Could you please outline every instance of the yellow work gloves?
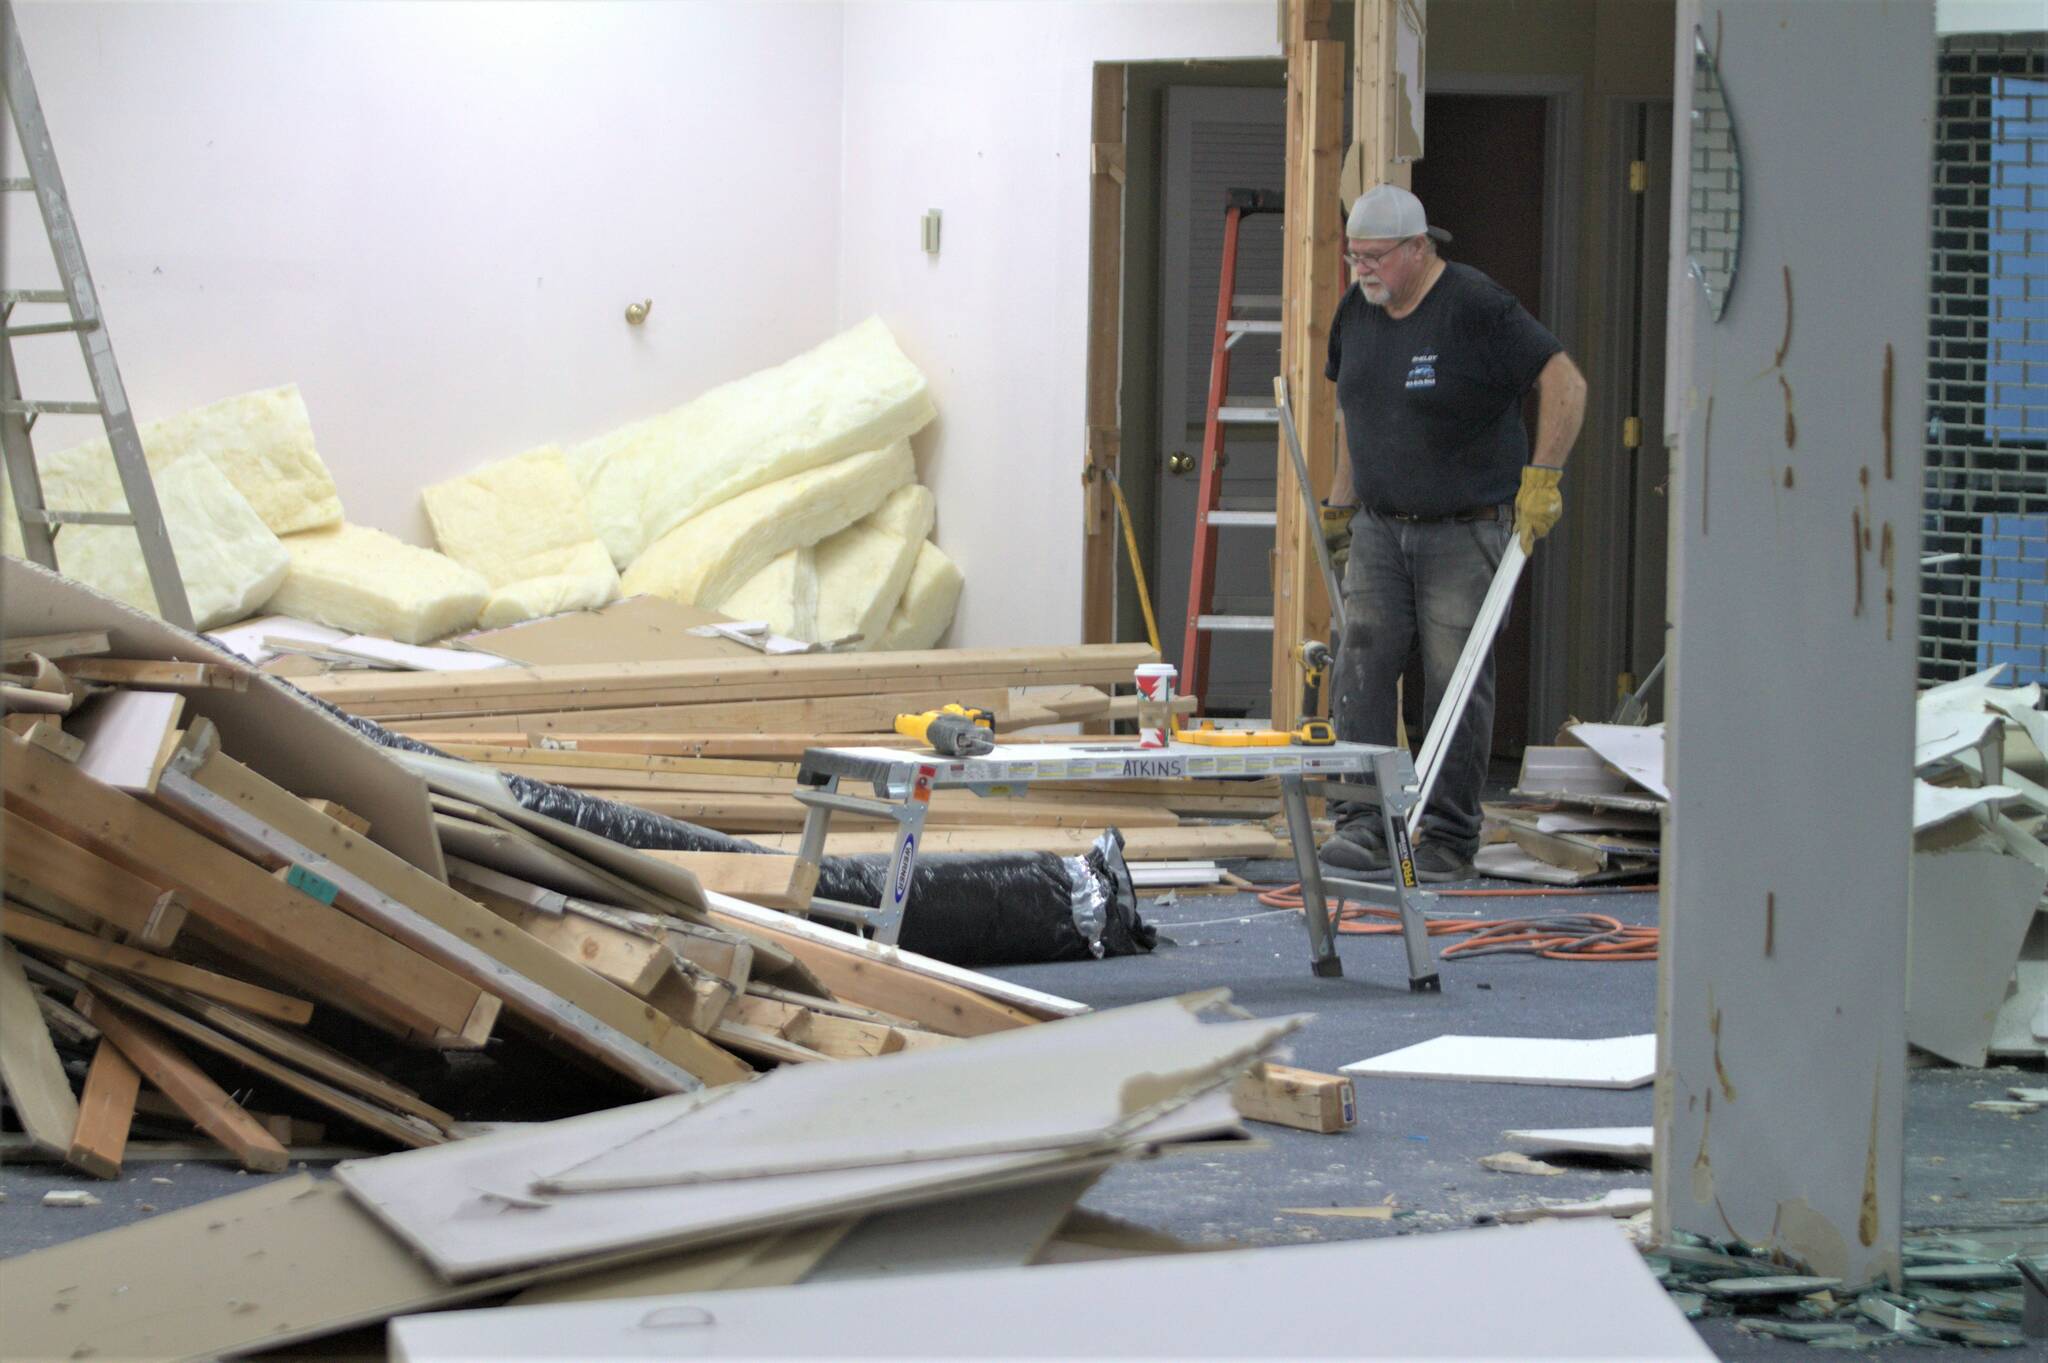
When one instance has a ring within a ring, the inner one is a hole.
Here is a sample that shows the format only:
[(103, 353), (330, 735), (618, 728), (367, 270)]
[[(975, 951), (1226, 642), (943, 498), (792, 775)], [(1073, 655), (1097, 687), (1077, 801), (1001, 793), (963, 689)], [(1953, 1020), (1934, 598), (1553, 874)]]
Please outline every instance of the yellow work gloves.
[(1334, 506), (1325, 502), (1320, 507), (1320, 531), (1329, 550), (1333, 565), (1341, 573), (1347, 563), (1351, 540), (1351, 521), (1358, 508), (1354, 505)]
[(1515, 529), (1525, 553), (1531, 551), (1536, 540), (1547, 534), (1561, 517), (1563, 506), (1559, 485), (1562, 469), (1531, 464), (1523, 469), (1521, 484), (1515, 502)]

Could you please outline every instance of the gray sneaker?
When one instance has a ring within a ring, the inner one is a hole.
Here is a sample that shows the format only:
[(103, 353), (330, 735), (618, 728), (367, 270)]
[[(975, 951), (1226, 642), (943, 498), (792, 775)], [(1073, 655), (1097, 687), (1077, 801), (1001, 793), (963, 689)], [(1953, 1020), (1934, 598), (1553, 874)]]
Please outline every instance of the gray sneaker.
[(1369, 842), (1352, 830), (1341, 830), (1329, 839), (1318, 852), (1318, 862), (1335, 870), (1355, 875), (1362, 875), (1386, 871), (1390, 865), (1390, 859), (1384, 847), (1376, 840)]
[(1474, 879), (1478, 875), (1471, 859), (1463, 853), (1439, 843), (1426, 842), (1417, 846), (1414, 851), (1415, 878), (1422, 883), (1441, 883)]

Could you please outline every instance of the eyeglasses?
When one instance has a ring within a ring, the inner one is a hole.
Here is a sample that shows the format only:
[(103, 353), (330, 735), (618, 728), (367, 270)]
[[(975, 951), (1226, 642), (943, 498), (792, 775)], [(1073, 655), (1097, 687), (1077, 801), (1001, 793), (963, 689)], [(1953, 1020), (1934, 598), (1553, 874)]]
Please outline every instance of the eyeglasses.
[(1355, 268), (1363, 268), (1376, 265), (1383, 259), (1413, 242), (1415, 238), (1411, 237), (1402, 240), (1389, 247), (1376, 252), (1346, 252), (1343, 258)]

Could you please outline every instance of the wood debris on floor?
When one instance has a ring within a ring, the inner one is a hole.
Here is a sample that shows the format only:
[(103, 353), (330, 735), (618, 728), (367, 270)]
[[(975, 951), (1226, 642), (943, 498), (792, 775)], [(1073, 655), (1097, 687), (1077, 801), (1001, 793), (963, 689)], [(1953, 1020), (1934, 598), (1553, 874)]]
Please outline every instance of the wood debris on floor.
[[(399, 1315), (519, 1292), (512, 1309), (665, 1292), (881, 1277), (919, 1267), (973, 1268), (1034, 1262), (1057, 1237), (1095, 1176), (1120, 1161), (1242, 1137), (1229, 1087), (1306, 1019), (1201, 1020), (1228, 997), (1219, 991), (1015, 1029), (866, 1066), (789, 1065), (746, 1085), (704, 1089), (344, 1165), (331, 1180), (300, 1176), (0, 1263), (0, 1294), (50, 1307), (11, 1313), (9, 1346), (32, 1356), (200, 1357), (284, 1344)], [(220, 1261), (236, 1264), (232, 1296), (221, 1294)]]
[[(8, 714), (4, 741), (6, 911), (0, 918), (0, 1073), (30, 1146), (95, 1177), (117, 1177), (138, 1112), (209, 1139), (251, 1170), (283, 1169), (307, 1119), (332, 1123), (335, 1139), (367, 1148), (423, 1148), (450, 1140), (456, 1117), (380, 1071), (396, 1054), (547, 1051), (628, 1093), (681, 1093), (749, 1078), (762, 1065), (900, 1054), (1083, 1011), (1082, 1007), (705, 890), (689, 869), (513, 807), (488, 807), (426, 792), (388, 755), (226, 654), (50, 575), (8, 564), (9, 686), (47, 700)], [(281, 1126), (236, 1097), (249, 1089), (292, 1114)], [(20, 618), (68, 628), (20, 629)]]

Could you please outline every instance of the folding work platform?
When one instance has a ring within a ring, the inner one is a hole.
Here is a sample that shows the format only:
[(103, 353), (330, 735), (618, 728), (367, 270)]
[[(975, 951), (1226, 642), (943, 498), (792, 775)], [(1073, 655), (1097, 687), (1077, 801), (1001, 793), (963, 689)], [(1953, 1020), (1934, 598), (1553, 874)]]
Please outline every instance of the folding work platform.
[[(1427, 917), (1437, 898), (1415, 882), (1408, 830), (1410, 813), (1421, 795), (1414, 765), (1406, 750), (1358, 743), (1272, 747), (1221, 747), (1173, 742), (1162, 748), (1142, 748), (1129, 740), (998, 746), (983, 756), (955, 760), (913, 750), (878, 747), (815, 748), (805, 751), (799, 770), (797, 799), (809, 807), (798, 856), (814, 865), (822, 857), (831, 813), (846, 812), (892, 820), (898, 826), (884, 897), (875, 919), (877, 940), (893, 944), (900, 934), (929, 800), (935, 789), (967, 789), (984, 796), (1017, 796), (1035, 782), (1278, 777), (1302, 892), (1313, 974), (1329, 978), (1343, 974), (1325, 890), (1383, 899), (1397, 908), (1406, 950), (1411, 990), (1436, 991), (1441, 986), (1427, 940)], [(1319, 867), (1307, 799), (1359, 794), (1358, 786), (1337, 784), (1342, 777), (1372, 777), (1380, 787), (1386, 845), (1395, 850), (1393, 875), (1387, 885), (1327, 876)], [(842, 779), (869, 784), (873, 797), (840, 793)]]

